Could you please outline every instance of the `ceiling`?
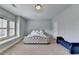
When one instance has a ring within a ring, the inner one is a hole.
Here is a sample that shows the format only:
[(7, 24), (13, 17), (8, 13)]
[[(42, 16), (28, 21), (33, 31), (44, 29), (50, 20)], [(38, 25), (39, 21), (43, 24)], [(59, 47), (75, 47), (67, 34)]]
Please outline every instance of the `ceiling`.
[(16, 4), (16, 7), (14, 7), (10, 4), (0, 4), (1, 7), (11, 12), (16, 15), (21, 16), (27, 19), (39, 20), (40, 19), (51, 19), (55, 17), (57, 15), (62, 12), (71, 5), (68, 4), (42, 4), (42, 8), (41, 11), (37, 11), (35, 8), (35, 5), (33, 4)]

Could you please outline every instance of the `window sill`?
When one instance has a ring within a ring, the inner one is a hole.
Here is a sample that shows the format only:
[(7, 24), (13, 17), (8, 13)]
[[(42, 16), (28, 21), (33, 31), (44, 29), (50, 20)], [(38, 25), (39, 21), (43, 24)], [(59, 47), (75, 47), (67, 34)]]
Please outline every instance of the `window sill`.
[(19, 38), (19, 36), (15, 36), (15, 37), (10, 38), (0, 42), (0, 46), (1, 45), (12, 40)]
[(3, 40), (9, 39), (15, 37), (15, 36), (16, 35), (12, 36), (0, 38), (0, 41), (5, 41)]

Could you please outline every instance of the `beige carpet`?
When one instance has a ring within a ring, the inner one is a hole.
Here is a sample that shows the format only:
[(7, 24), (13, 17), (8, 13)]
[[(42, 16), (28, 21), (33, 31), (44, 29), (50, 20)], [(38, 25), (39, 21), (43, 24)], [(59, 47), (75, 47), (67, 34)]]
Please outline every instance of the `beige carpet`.
[(4, 55), (65, 55), (69, 54), (69, 51), (65, 48), (62, 46), (58, 44), (56, 44), (55, 40), (50, 44), (45, 44), (47, 45), (41, 44), (24, 44), (22, 41), (10, 48), (6, 51), (2, 54)]

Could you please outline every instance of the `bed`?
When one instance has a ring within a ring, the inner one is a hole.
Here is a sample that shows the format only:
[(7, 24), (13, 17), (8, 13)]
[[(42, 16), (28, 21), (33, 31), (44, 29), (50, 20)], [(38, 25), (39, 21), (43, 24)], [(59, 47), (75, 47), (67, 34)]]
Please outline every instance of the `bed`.
[(44, 31), (40, 30), (33, 30), (31, 33), (24, 37), (24, 38), (23, 42), (26, 43), (49, 43), (49, 36), (46, 35)]

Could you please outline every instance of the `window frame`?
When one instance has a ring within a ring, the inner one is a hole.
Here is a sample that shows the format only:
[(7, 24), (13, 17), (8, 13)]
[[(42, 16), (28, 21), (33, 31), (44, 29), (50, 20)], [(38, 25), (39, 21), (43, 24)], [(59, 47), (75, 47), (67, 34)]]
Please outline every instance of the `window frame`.
[[(0, 38), (0, 41), (3, 40), (11, 38), (15, 36), (16, 36), (16, 22), (15, 20), (9, 20), (2, 18), (0, 18), (0, 19), (7, 20), (7, 28), (0, 28), (1, 29), (7, 29), (7, 36), (5, 37)], [(10, 26), (9, 22), (11, 21), (15, 22), (15, 27), (14, 29), (15, 31), (14, 30), (15, 34), (12, 36), (9, 35), (10, 30)]]
[[(15, 22), (14, 25), (15, 23), (15, 27), (14, 28), (10, 28), (10, 22), (9, 24), (10, 21), (8, 21), (9, 26), (8, 27), (8, 36), (11, 37), (16, 36), (16, 23), (17, 22), (13, 21), (11, 22)], [(9, 35), (9, 33), (11, 29), (14, 29), (15, 34), (12, 36)]]

